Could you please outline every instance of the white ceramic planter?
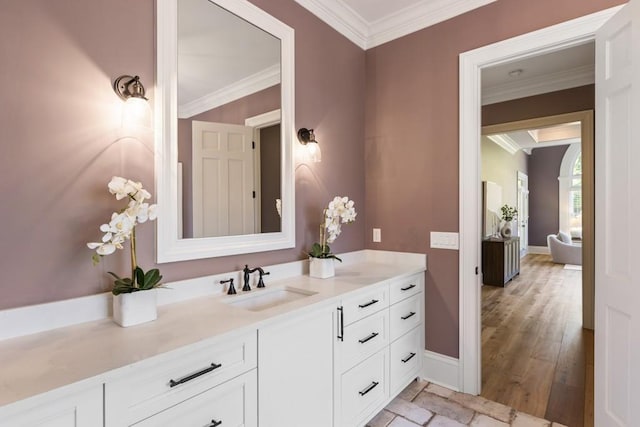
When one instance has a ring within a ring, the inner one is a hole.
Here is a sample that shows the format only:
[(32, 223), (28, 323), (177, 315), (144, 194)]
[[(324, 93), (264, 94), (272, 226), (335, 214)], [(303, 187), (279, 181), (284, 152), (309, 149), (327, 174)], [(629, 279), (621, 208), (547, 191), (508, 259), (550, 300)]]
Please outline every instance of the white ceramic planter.
[(330, 258), (321, 258), (309, 257), (309, 273), (310, 277), (319, 278), (323, 278), (321, 279), (332, 277), (335, 275), (334, 259)]
[(151, 290), (134, 292), (117, 295), (113, 297), (113, 318), (116, 323), (123, 327), (131, 326), (152, 321), (157, 319), (157, 288)]

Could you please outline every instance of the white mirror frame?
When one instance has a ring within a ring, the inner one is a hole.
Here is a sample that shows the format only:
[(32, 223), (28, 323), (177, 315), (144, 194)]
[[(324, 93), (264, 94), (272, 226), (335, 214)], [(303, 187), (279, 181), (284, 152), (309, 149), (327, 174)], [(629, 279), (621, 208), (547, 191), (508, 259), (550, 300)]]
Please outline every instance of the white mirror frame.
[(161, 263), (199, 259), (290, 248), (295, 246), (295, 193), (293, 145), (295, 140), (294, 109), (294, 30), (246, 0), (209, 0), (273, 35), (281, 40), (281, 136), (283, 145), (281, 166), (282, 232), (233, 236), (201, 238), (178, 239), (178, 208), (177, 93), (177, 0), (157, 0), (156, 56), (155, 119), (155, 172), (158, 213), (156, 224), (156, 261)]

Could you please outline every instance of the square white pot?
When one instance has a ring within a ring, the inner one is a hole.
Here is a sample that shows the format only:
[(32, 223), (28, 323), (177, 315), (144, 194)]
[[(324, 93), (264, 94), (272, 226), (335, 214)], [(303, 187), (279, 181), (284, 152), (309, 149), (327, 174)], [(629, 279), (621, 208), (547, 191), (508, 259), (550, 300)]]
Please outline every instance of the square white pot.
[(127, 327), (152, 321), (157, 319), (157, 289), (151, 289), (153, 290), (139, 291), (131, 293), (126, 293), (113, 296), (113, 318), (116, 323), (123, 327)]
[(330, 258), (321, 258), (309, 257), (309, 273), (310, 277), (319, 278), (327, 278), (335, 276), (335, 270), (334, 259)]

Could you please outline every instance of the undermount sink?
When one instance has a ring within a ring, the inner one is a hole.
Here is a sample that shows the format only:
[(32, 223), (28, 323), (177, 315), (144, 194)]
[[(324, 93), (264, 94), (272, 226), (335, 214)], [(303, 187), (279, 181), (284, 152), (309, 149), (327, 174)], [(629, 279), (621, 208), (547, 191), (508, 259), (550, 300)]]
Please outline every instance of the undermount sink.
[(232, 306), (252, 311), (260, 311), (271, 308), (316, 294), (318, 292), (309, 291), (291, 287), (285, 287), (283, 288), (263, 289), (252, 291), (256, 294), (236, 297), (232, 300), (224, 301), (228, 304)]

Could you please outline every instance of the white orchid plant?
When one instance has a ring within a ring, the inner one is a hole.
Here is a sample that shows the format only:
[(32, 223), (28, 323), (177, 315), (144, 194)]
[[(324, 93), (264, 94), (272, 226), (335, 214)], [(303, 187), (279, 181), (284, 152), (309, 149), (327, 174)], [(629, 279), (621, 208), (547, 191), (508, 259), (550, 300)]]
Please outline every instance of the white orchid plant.
[(311, 250), (308, 255), (315, 258), (331, 258), (343, 261), (332, 253), (328, 244), (333, 243), (341, 233), (341, 225), (354, 222), (357, 214), (354, 206), (354, 202), (347, 197), (336, 196), (329, 204), (327, 208), (323, 210), (323, 218), (320, 224), (320, 243), (314, 243)]
[(113, 177), (108, 185), (109, 192), (115, 195), (117, 200), (128, 199), (128, 206), (112, 214), (110, 222), (101, 225), (100, 229), (104, 234), (100, 242), (93, 242), (87, 243), (88, 248), (96, 251), (92, 258), (95, 265), (99, 263), (102, 257), (113, 253), (118, 249), (123, 249), (125, 241), (129, 240), (131, 251), (131, 260), (132, 274), (131, 278), (122, 278), (112, 272), (108, 272), (116, 279), (112, 291), (114, 295), (152, 289), (161, 286), (160, 281), (162, 277), (157, 269), (152, 269), (145, 273), (137, 264), (136, 251), (136, 239), (135, 228), (139, 224), (156, 219), (156, 205), (145, 202), (152, 197), (149, 192), (143, 188), (141, 183), (120, 177)]

